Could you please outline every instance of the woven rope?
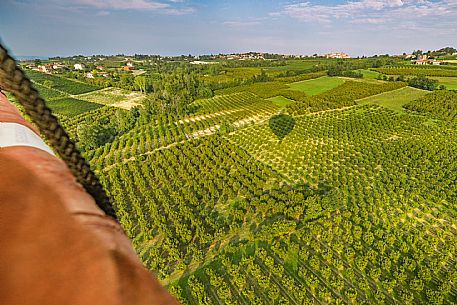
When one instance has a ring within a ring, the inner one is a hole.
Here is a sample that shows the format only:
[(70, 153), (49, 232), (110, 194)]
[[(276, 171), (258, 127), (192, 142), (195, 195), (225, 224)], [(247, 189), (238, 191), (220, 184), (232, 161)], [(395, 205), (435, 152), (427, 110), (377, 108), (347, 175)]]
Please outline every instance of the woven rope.
[(77, 180), (94, 199), (99, 207), (108, 215), (116, 220), (116, 215), (107, 195), (98, 179), (78, 150), (75, 145), (45, 102), (39, 95), (36, 89), (34, 89), (31, 82), (9, 54), (5, 48), (0, 44), (0, 85), (1, 89), (11, 92), (22, 106), (43, 135), (47, 138), (52, 147), (67, 165)]

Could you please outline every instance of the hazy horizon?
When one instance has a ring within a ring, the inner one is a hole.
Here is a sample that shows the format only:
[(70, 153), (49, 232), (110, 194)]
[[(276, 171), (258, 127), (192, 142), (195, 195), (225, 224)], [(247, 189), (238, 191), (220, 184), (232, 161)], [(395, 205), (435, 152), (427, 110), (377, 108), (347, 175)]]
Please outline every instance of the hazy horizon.
[(345, 52), (354, 57), (381, 54), (400, 54), (418, 49), (431, 50), (457, 45), (457, 0), (420, 1), (382, 0), (328, 1), (294, 1), (252, 0), (248, 1), (160, 0), (61, 0), (5, 0), (0, 2), (0, 40), (17, 56), (43, 56), (47, 57), (81, 55), (89, 56), (94, 54), (113, 55), (118, 54), (197, 55), (228, 53), (258, 52), (311, 55), (335, 51)]

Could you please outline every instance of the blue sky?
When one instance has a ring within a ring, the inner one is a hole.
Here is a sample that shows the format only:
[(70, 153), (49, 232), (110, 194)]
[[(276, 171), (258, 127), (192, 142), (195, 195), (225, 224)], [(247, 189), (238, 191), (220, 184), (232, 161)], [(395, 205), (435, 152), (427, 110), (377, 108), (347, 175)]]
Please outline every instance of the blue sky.
[(289, 54), (309, 54), (343, 50), (353, 56), (378, 54), (410, 52), (415, 49), (429, 50), (449, 46), (457, 47), (457, 0), (357, 0), (329, 1), (215, 0), (211, 1), (199, 0), (0, 0), (0, 38), (15, 55), (55, 56), (133, 53), (170, 55), (191, 54), (210, 54), (255, 51)]

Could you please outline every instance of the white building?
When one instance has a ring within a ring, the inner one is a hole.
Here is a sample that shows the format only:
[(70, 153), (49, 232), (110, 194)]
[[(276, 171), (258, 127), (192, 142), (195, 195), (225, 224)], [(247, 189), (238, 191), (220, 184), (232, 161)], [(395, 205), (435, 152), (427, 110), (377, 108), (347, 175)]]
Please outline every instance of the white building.
[(74, 64), (74, 69), (77, 70), (81, 70), (85, 69), (85, 65), (83, 64), (81, 64), (77, 63), (79, 64)]
[(214, 62), (200, 61), (194, 61), (190, 62), (190, 64), (199, 65), (207, 65), (214, 64), (218, 64), (218, 62)]
[(343, 52), (330, 52), (332, 53), (327, 53), (320, 56), (322, 56), (328, 58), (338, 58), (342, 59), (345, 58), (349, 58), (351, 57), (347, 54)]
[(68, 67), (64, 65), (60, 64), (53, 64), (53, 68), (54, 70), (63, 69), (68, 69)]

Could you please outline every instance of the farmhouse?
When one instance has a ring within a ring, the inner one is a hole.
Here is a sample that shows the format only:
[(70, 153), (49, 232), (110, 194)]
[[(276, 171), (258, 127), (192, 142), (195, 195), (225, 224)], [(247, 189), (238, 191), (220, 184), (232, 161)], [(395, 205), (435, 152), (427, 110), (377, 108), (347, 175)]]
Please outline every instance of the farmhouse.
[(123, 69), (125, 71), (133, 71), (134, 69), (134, 67), (132, 66), (123, 66), (122, 70)]
[(42, 65), (38, 66), (39, 71), (42, 72), (49, 73), (53, 71), (54, 69), (52, 64), (44, 64), (46, 65)]
[(34, 64), (30, 64), (26, 66), (27, 68), (35, 71), (39, 71), (39, 68)]
[(432, 59), (428, 59), (427, 55), (421, 55), (423, 56), (418, 56), (418, 58), (419, 59), (415, 60), (410, 61), (414, 64), (419, 65), (429, 65), (427, 64), (436, 65), (442, 65), (440, 64), (444, 61), (440, 60)]
[(424, 65), (428, 64), (428, 60), (427, 59), (423, 60), (424, 59), (421, 59), (417, 60), (413, 60), (412, 62), (417, 65)]
[(83, 64), (77, 63), (79, 64), (74, 64), (74, 69), (77, 70), (81, 70), (85, 69), (85, 65)]
[(214, 62), (200, 61), (194, 61), (190, 62), (190, 64), (197, 65), (203, 65), (214, 64), (218, 64), (218, 62)]
[(68, 67), (64, 65), (60, 64), (56, 63), (58, 64), (53, 64), (53, 69), (56, 70), (64, 70), (68, 69)]
[(429, 59), (429, 63), (433, 65), (442, 65), (440, 64), (444, 61), (440, 60), (431, 59), (430, 61)]
[(323, 57), (328, 58), (337, 58), (341, 59), (345, 58), (349, 58), (351, 57), (347, 54), (343, 52), (330, 52), (332, 53), (327, 53), (322, 55)]

